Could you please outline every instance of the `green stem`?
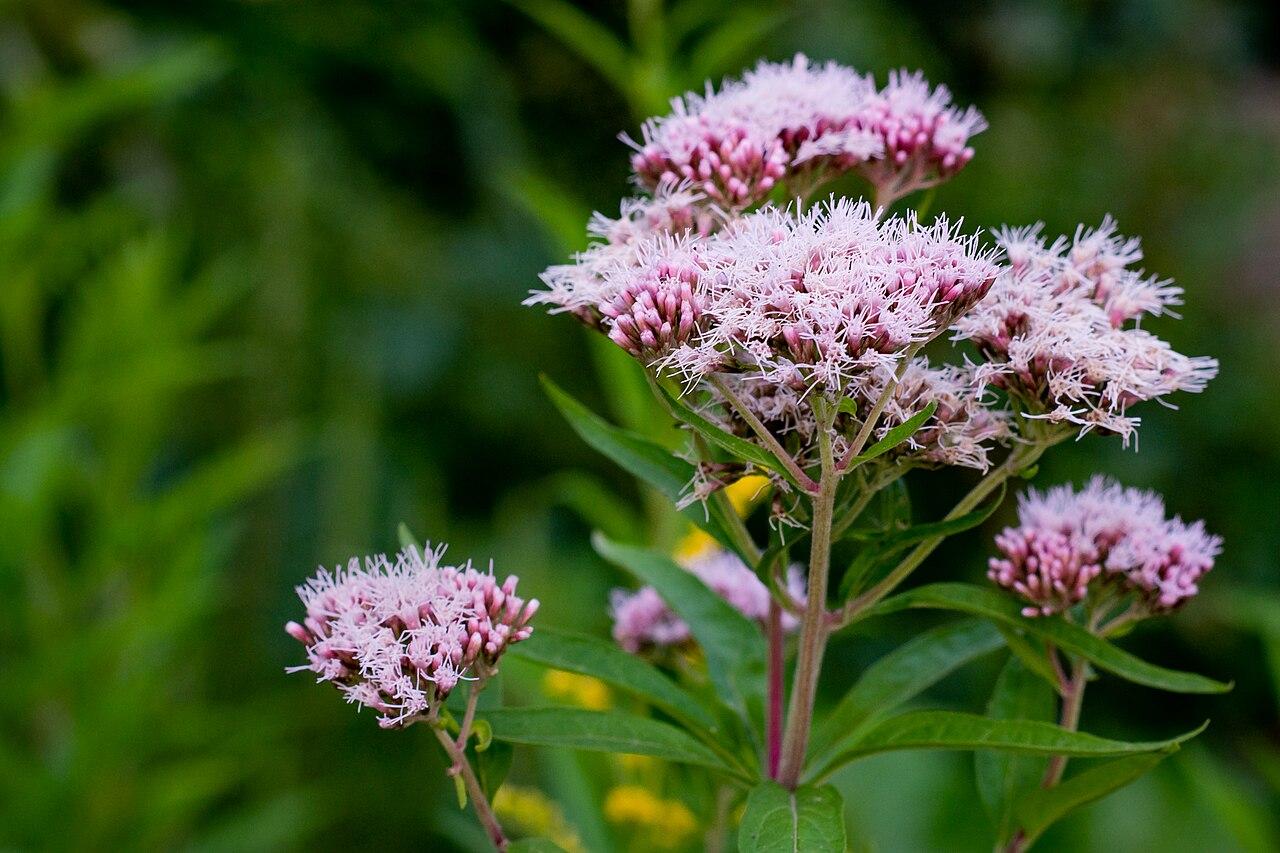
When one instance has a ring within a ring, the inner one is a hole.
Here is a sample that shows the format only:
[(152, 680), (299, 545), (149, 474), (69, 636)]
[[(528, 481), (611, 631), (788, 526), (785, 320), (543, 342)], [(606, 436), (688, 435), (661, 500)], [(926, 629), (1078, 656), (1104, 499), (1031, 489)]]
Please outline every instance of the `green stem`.
[(796, 669), (788, 712), (778, 782), (792, 790), (798, 785), (804, 763), (822, 660), (829, 631), (826, 616), (826, 603), (835, 495), (840, 477), (835, 468), (830, 438), (831, 418), (824, 407), (814, 407), (819, 421), (819, 446), (822, 472), (817, 496), (814, 501), (806, 610), (802, 621)]
[[(958, 502), (944, 519), (952, 520), (973, 511), (981, 502), (1011, 477), (1033, 464), (1047, 448), (1062, 438), (1056, 436), (1052, 439), (1020, 445), (1014, 449), (1006, 460), (975, 485), (967, 495)], [(889, 594), (935, 550), (946, 536), (938, 535), (922, 541), (882, 580), (861, 595), (853, 599), (843, 608), (837, 621), (839, 627), (847, 626)]]
[(859, 431), (837, 466), (837, 471), (844, 472), (865, 446), (907, 367), (918, 351), (919, 347), (915, 346), (906, 351), (894, 375), (887, 383), (864, 420)]
[(734, 410), (750, 427), (769, 450), (781, 463), (798, 486), (803, 490), (815, 496), (819, 490), (819, 485), (801, 469), (799, 465), (769, 430), (743, 402), (719, 377), (712, 375), (708, 380), (720, 393)]
[(474, 772), (466, 758), (465, 751), (440, 727), (433, 725), (432, 729), (453, 763), (450, 773), (461, 776), (478, 818), (495, 849), (499, 851), (505, 851), (508, 845), (508, 841), (487, 797)]

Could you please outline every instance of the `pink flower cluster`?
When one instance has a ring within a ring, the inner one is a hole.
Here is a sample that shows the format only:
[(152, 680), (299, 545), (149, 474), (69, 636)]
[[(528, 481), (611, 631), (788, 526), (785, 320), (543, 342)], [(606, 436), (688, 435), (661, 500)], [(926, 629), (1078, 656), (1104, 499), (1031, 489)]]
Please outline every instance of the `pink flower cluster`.
[(951, 94), (944, 85), (932, 90), (920, 72), (909, 74), (904, 70), (890, 73), (888, 85), (867, 103), (858, 123), (882, 140), (883, 156), (872, 158), (859, 166), (858, 170), (877, 190), (882, 200), (888, 202), (915, 190), (935, 185), (952, 177), (972, 159), (974, 152), (968, 140), (988, 126), (976, 108), (970, 107), (962, 112), (951, 105)]
[(617, 300), (624, 286), (616, 270), (634, 266), (638, 247), (649, 238), (690, 233), (706, 235), (716, 228), (720, 220), (718, 214), (706, 204), (703, 196), (684, 185), (664, 184), (658, 188), (653, 198), (632, 198), (622, 201), (619, 219), (612, 219), (596, 213), (587, 230), (594, 239), (590, 247), (576, 256), (573, 263), (551, 266), (540, 276), (547, 289), (532, 292), (525, 305), (549, 305), (551, 313), (569, 311), (589, 325), (602, 328), (605, 308)]
[(538, 609), (537, 599), (526, 602), (515, 594), (517, 578), (511, 575), (500, 586), (491, 572), (476, 571), (469, 563), (458, 567), (440, 566), (445, 546), (422, 553), (411, 547), (399, 553), (394, 564), (381, 555), (360, 560), (353, 558), (345, 569), (322, 571), (296, 590), (307, 609), (303, 623), (289, 622), (285, 631), (305, 645), (309, 663), (290, 671), (308, 670), (334, 685), (352, 702), (378, 711), (380, 726), (401, 726), (436, 707), (468, 672), (490, 673), (507, 646), (531, 636), (530, 620)]
[(1010, 264), (975, 310), (956, 322), (957, 338), (972, 340), (988, 362), (979, 368), (979, 380), (1004, 388), (1029, 415), (1079, 425), (1084, 433), (1095, 428), (1120, 434), (1127, 443), (1141, 421), (1126, 414), (1130, 405), (1180, 391), (1199, 392), (1217, 372), (1216, 359), (1184, 356), (1149, 332), (1129, 323), (1147, 315), (1159, 315), (1180, 302), (1180, 288), (1131, 268), (1142, 257), (1138, 241), (1117, 236), (1114, 222), (1108, 217), (1097, 230), (1078, 229), (1073, 239), (1046, 244), (1039, 227), (1002, 231), (998, 236)]
[(769, 208), (747, 215), (707, 238), (659, 239), (642, 246), (637, 267), (618, 271), (627, 281), (648, 280), (654, 267), (694, 270), (692, 292), (702, 316), (689, 335), (657, 363), (660, 368), (694, 381), (712, 372), (754, 373), (771, 382), (800, 389), (819, 385), (833, 392), (878, 367), (896, 363), (905, 349), (934, 337), (987, 292), (999, 269), (973, 236), (964, 236), (943, 218), (926, 227), (912, 217), (877, 220), (868, 203), (832, 200), (801, 214)]
[(982, 117), (972, 108), (962, 112), (951, 106), (949, 93), (943, 86), (933, 90), (919, 73), (895, 72), (884, 89), (877, 92), (873, 78), (833, 62), (818, 65), (799, 54), (790, 63), (761, 63), (738, 80), (728, 80), (717, 93), (709, 85), (704, 95), (690, 93), (672, 102), (672, 114), (647, 121), (631, 162), (639, 183), (651, 187), (670, 181), (688, 181), (713, 201), (741, 210), (764, 199), (778, 182), (787, 181), (789, 190), (803, 194), (821, 180), (855, 169), (894, 197), (952, 176), (974, 156), (967, 140), (986, 127)]
[(1177, 517), (1166, 519), (1163, 501), (1155, 494), (1121, 486), (1097, 476), (1078, 493), (1069, 486), (1058, 486), (1044, 493), (1031, 491), (1019, 501), (1019, 527), (1005, 529), (995, 540), (1004, 557), (990, 559), (988, 577), (996, 583), (1019, 594), (1031, 603), (1022, 612), (1030, 617), (1067, 611), (1093, 593), (1134, 594), (1146, 613), (1169, 612), (1198, 592), (1198, 580), (1211, 569), (1221, 549), (1221, 539), (1205, 532), (1202, 522), (1186, 523)]
[[(688, 626), (670, 610), (654, 588), (644, 587), (637, 591), (613, 590), (611, 612), (614, 620), (613, 637), (624, 650), (634, 653), (647, 649), (680, 645), (689, 641), (692, 636)], [(735, 555), (728, 551), (717, 550), (688, 559), (683, 566), (748, 619), (764, 623), (768, 616), (770, 593), (752, 570)], [(805, 597), (805, 584), (798, 566), (788, 572), (788, 591), (799, 605)], [(783, 611), (783, 629), (789, 632), (798, 627), (795, 618)]]

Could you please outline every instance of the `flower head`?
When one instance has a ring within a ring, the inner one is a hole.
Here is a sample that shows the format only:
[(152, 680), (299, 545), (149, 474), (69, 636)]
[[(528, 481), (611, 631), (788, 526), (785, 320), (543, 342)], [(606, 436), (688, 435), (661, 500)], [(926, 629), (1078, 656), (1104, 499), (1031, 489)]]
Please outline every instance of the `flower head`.
[(962, 111), (952, 105), (950, 91), (944, 86), (932, 88), (919, 71), (913, 74), (900, 70), (889, 74), (888, 85), (865, 104), (858, 125), (880, 139), (883, 154), (861, 163), (857, 170), (873, 184), (882, 198), (891, 201), (915, 190), (934, 185), (950, 178), (967, 164), (975, 154), (968, 140), (987, 127), (985, 119), (973, 106)]
[[(654, 588), (644, 587), (637, 591), (613, 590), (611, 608), (614, 621), (613, 637), (624, 649), (633, 653), (649, 648), (682, 645), (692, 637), (688, 626), (670, 610)], [(716, 549), (683, 560), (684, 567), (748, 619), (762, 623), (769, 617), (770, 592), (751, 569), (737, 556), (726, 550)], [(788, 591), (797, 602), (803, 602), (805, 595), (805, 586), (799, 567), (792, 567), (788, 574)], [(798, 626), (793, 616), (783, 612), (783, 630), (792, 631)]]
[(676, 266), (693, 271), (691, 288), (702, 313), (689, 338), (659, 362), (660, 367), (692, 381), (715, 372), (756, 374), (774, 384), (804, 389), (819, 385), (833, 391), (877, 368), (896, 363), (906, 349), (935, 336), (986, 293), (999, 269), (973, 236), (965, 236), (944, 218), (923, 226), (913, 216), (877, 221), (868, 203), (832, 200), (799, 214), (769, 207), (747, 215), (708, 237), (651, 241), (639, 250), (641, 264), (620, 274), (628, 281), (649, 276), (648, 266)]
[(688, 181), (711, 200), (738, 209), (762, 201), (779, 181), (824, 170), (842, 171), (881, 153), (881, 138), (861, 127), (862, 114), (875, 91), (872, 79), (831, 61), (820, 66), (799, 54), (789, 63), (762, 62), (740, 80), (727, 80), (717, 93), (709, 84), (704, 95), (689, 93), (672, 101), (672, 114), (647, 121), (642, 130), (642, 143), (633, 143), (632, 167), (640, 184), (652, 188), (664, 182)]
[(1127, 442), (1140, 422), (1126, 413), (1130, 405), (1180, 391), (1199, 392), (1218, 371), (1213, 358), (1183, 356), (1154, 335), (1130, 323), (1146, 315), (1159, 315), (1180, 302), (1181, 290), (1168, 282), (1145, 276), (1130, 266), (1142, 257), (1138, 242), (1116, 236), (1114, 223), (1108, 217), (1098, 230), (1078, 229), (1073, 240), (1059, 239), (1048, 245), (1037, 227), (1004, 231), (997, 235), (1010, 263), (980, 304), (956, 323), (957, 338), (972, 340), (987, 361), (978, 370), (979, 379), (1004, 388), (1029, 415), (1079, 425), (1084, 433), (1094, 428), (1120, 434)]
[(1029, 491), (1019, 502), (1019, 527), (1005, 529), (995, 540), (1003, 556), (990, 559), (989, 579), (1030, 601), (1023, 615), (1036, 616), (1066, 611), (1096, 592), (1132, 593), (1146, 613), (1166, 613), (1197, 593), (1199, 579), (1210, 570), (1221, 549), (1221, 538), (1208, 534), (1200, 521), (1189, 524), (1176, 517), (1166, 519), (1163, 501), (1154, 493), (1124, 487), (1097, 476), (1079, 492), (1062, 485), (1043, 493)]
[(307, 611), (303, 623), (289, 622), (285, 631), (305, 645), (309, 663), (294, 669), (314, 671), (320, 681), (331, 681), (352, 702), (378, 710), (382, 727), (400, 726), (436, 707), (463, 677), (492, 671), (507, 646), (531, 636), (530, 620), (538, 608), (537, 599), (526, 602), (515, 594), (517, 579), (511, 575), (500, 586), (491, 572), (478, 572), (468, 563), (459, 567), (440, 566), (445, 546), (421, 553), (413, 546), (399, 553), (393, 564), (383, 555), (353, 560), (332, 573), (322, 570), (297, 590)]
[(524, 304), (528, 305), (549, 304), (551, 313), (569, 311), (589, 325), (599, 328), (604, 320), (606, 308), (618, 300), (625, 286), (615, 273), (607, 282), (604, 275), (618, 268), (627, 268), (635, 263), (637, 248), (645, 239), (659, 235), (709, 234), (719, 220), (716, 211), (705, 204), (705, 197), (683, 184), (666, 183), (657, 188), (653, 198), (632, 198), (622, 201), (619, 219), (612, 219), (596, 213), (587, 228), (593, 241), (589, 248), (576, 256), (573, 263), (551, 266), (541, 276), (546, 289), (533, 291)]

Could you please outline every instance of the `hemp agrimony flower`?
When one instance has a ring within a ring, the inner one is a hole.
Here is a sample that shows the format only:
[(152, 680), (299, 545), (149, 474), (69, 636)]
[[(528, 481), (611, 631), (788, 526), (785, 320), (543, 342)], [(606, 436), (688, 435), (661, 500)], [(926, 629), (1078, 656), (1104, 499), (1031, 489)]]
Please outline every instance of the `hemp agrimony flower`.
[(538, 608), (538, 600), (527, 601), (514, 594), (518, 578), (511, 576), (499, 585), (493, 574), (475, 570), (469, 563), (456, 567), (440, 565), (446, 546), (421, 552), (411, 546), (398, 554), (394, 563), (382, 555), (353, 560), (331, 573), (323, 570), (296, 590), (307, 610), (303, 623), (289, 622), (285, 631), (305, 645), (309, 663), (293, 670), (315, 672), (318, 680), (332, 683), (352, 702), (378, 711), (383, 728), (406, 725), (439, 706), (460, 680), (493, 672), (506, 646), (528, 638), (533, 631), (529, 623)]
[(1133, 403), (1162, 397), (1177, 391), (1199, 392), (1218, 372), (1215, 358), (1183, 356), (1154, 335), (1130, 323), (1146, 314), (1159, 315), (1180, 301), (1181, 288), (1130, 268), (1142, 257), (1138, 241), (1117, 236), (1110, 217), (1096, 230), (1078, 229), (1072, 241), (1060, 238), (1047, 246), (1039, 225), (997, 234), (1010, 263), (980, 304), (956, 323), (956, 339), (973, 341), (987, 362), (978, 368), (979, 379), (1006, 390), (1013, 401), (1030, 416), (1079, 425), (1082, 433), (1096, 429), (1120, 435), (1127, 445), (1141, 421), (1126, 412)]
[(1174, 609), (1198, 592), (1198, 580), (1211, 569), (1221, 549), (1221, 538), (1206, 533), (1202, 522), (1185, 523), (1179, 517), (1166, 518), (1163, 501), (1156, 493), (1125, 487), (1097, 476), (1078, 492), (1067, 486), (1059, 486), (1042, 493), (1032, 490), (1019, 501), (1019, 527), (1005, 529), (995, 540), (1003, 556), (991, 559), (988, 575), (995, 583), (1016, 592), (1031, 603), (1023, 612), (1028, 617), (1066, 611), (1091, 595), (1103, 596), (1133, 594), (1143, 613), (1163, 613)]

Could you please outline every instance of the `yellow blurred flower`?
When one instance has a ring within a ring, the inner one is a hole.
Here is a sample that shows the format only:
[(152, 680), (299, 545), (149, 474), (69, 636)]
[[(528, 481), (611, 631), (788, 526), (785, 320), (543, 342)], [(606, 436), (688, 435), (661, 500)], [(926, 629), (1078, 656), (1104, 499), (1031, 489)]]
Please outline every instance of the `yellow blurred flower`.
[(623, 785), (611, 789), (605, 799), (604, 812), (607, 819), (614, 824), (628, 824), (645, 831), (646, 839), (651, 847), (677, 848), (685, 844), (698, 828), (695, 815), (680, 801), (662, 799), (643, 787), (636, 785)]
[(551, 698), (559, 699), (589, 710), (606, 710), (612, 706), (611, 692), (604, 682), (592, 677), (559, 670), (548, 670), (543, 679), (543, 691)]
[[(737, 513), (741, 516), (745, 516), (766, 492), (769, 482), (765, 476), (751, 475), (738, 480), (724, 489), (725, 493)], [(701, 529), (694, 528), (676, 546), (674, 556), (682, 560), (695, 558), (719, 547), (715, 540)]]
[(553, 841), (569, 853), (585, 853), (585, 849), (575, 829), (567, 823), (560, 806), (536, 789), (507, 785), (499, 790), (492, 800), (492, 807), (500, 820), (520, 829), (524, 834), (546, 838)]

